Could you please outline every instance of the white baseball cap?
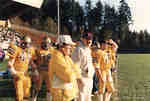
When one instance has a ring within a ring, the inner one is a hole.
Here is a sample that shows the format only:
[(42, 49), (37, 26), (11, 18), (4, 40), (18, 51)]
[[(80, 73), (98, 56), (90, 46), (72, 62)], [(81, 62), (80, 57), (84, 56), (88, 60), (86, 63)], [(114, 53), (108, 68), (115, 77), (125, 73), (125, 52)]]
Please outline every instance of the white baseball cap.
[(64, 43), (70, 45), (75, 45), (75, 44), (72, 40), (71, 36), (69, 35), (60, 35), (57, 40), (58, 45), (59, 44), (63, 44)]

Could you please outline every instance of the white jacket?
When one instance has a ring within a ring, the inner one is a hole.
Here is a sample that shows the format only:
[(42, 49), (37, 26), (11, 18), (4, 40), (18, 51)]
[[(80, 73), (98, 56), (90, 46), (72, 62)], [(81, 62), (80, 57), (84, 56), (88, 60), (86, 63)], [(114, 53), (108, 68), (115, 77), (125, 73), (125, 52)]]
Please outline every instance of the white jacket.
[(82, 77), (94, 78), (93, 77), (95, 71), (92, 63), (91, 49), (89, 47), (85, 47), (82, 43), (78, 46), (77, 46), (73, 52), (72, 57), (73, 62), (78, 65), (81, 69)]

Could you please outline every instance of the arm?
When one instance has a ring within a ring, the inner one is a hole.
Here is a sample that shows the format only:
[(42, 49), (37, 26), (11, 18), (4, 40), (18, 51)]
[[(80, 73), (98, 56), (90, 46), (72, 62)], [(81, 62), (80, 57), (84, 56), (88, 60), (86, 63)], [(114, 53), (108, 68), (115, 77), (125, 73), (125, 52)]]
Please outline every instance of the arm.
[(13, 65), (15, 60), (16, 59), (10, 59), (8, 62), (8, 69), (9, 71), (13, 76), (17, 74), (17, 73)]
[(79, 79), (81, 78), (81, 70), (75, 63), (73, 66), (75, 74), (76, 74), (78, 80)]
[(79, 66), (80, 69), (81, 61), (81, 54), (80, 56), (81, 53), (79, 48), (78, 47), (73, 51), (72, 58), (73, 62)]
[(73, 73), (72, 69), (65, 64), (59, 64), (55, 63), (55, 67), (56, 67), (54, 72), (55, 72), (58, 77), (65, 82), (68, 83), (73, 81)]
[(13, 76), (17, 74), (15, 68), (14, 67), (15, 59), (17, 55), (17, 47), (14, 46), (16, 45), (10, 45), (8, 49), (7, 53), (9, 57), (8, 64), (8, 69)]
[(73, 71), (71, 66), (70, 68), (71, 65), (66, 64), (66, 62), (64, 58), (65, 57), (60, 54), (53, 54), (49, 64), (50, 71), (52, 69), (53, 72), (52, 76), (55, 72), (56, 74), (56, 76), (62, 80), (67, 83), (72, 82), (74, 77), (73, 76)]
[(86, 57), (85, 59), (85, 55), (83, 54), (85, 54), (83, 49), (78, 47), (77, 47), (73, 53), (72, 55), (72, 59), (75, 64), (79, 66), (78, 67), (82, 70), (80, 71), (83, 72), (87, 71), (88, 64), (87, 59)]
[(37, 69), (38, 63), (38, 57), (39, 59), (38, 54), (38, 50), (37, 49), (35, 50), (36, 49), (32, 50), (32, 55), (31, 59), (30, 64), (32, 68), (30, 69), (33, 71)]
[(112, 40), (110, 40), (110, 43), (115, 47), (113, 48), (115, 52), (117, 51), (118, 47), (117, 43)]

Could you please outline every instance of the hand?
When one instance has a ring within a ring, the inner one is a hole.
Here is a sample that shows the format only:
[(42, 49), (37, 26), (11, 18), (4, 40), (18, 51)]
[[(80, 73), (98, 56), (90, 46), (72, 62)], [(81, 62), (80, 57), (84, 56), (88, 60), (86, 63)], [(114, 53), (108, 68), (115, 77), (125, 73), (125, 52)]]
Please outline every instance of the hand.
[(38, 83), (39, 83), (40, 79), (40, 75), (38, 71), (36, 70), (35, 70), (32, 75), (32, 78), (33, 82)]
[(78, 86), (81, 92), (82, 91), (83, 91), (84, 84), (82, 80), (81, 79), (77, 79)]
[(13, 78), (16, 80), (22, 79), (21, 78), (19, 75), (15, 74), (13, 74)]
[(108, 41), (111, 43), (115, 42), (111, 39)]
[(112, 73), (113, 72), (117, 72), (116, 68), (111, 68)]

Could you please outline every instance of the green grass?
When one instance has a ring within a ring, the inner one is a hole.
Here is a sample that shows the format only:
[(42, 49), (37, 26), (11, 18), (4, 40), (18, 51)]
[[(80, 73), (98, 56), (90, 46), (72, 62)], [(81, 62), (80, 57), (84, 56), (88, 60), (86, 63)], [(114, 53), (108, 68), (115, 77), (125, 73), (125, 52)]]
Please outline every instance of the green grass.
[(118, 78), (119, 89), (120, 101), (149, 101), (150, 97), (150, 54), (120, 54), (119, 57), (119, 62), (118, 77), (119, 79)]
[(7, 67), (8, 61), (9, 60), (5, 60), (2, 62), (0, 62), (0, 72), (3, 71), (5, 71)]

